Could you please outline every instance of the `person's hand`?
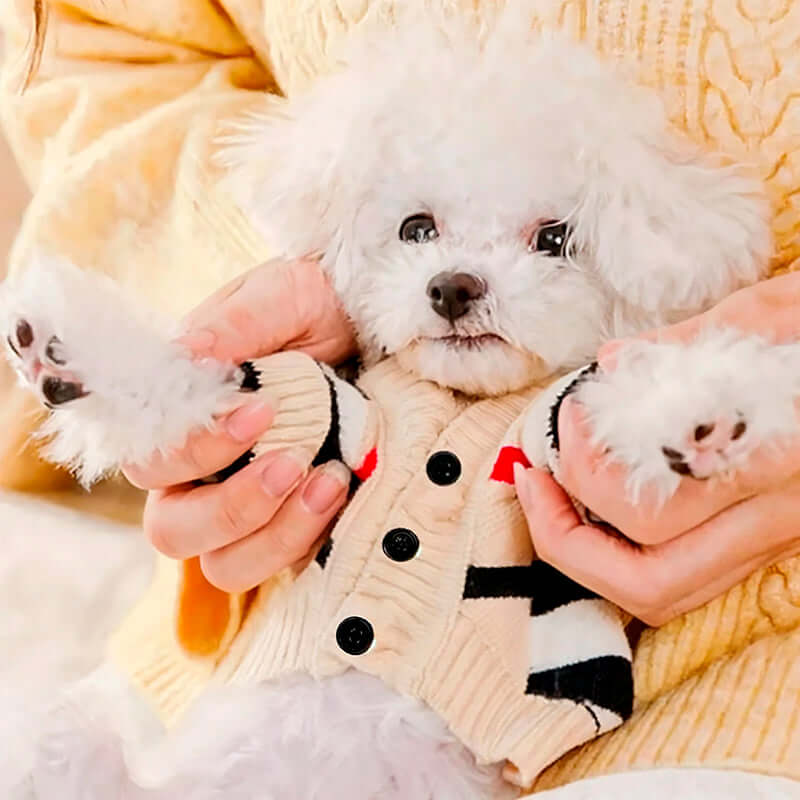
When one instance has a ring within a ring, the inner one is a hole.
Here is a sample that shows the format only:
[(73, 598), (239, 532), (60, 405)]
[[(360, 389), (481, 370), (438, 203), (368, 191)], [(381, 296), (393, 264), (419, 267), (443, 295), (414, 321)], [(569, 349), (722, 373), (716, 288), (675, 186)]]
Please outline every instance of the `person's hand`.
[[(149, 490), (144, 513), (144, 531), (157, 550), (178, 560), (199, 556), (204, 574), (211, 583), (224, 591), (241, 592), (257, 585), (279, 571), (304, 559), (345, 501), (350, 478), (348, 468), (336, 461), (308, 470), (314, 454), (297, 449), (267, 454), (257, 459), (221, 483), (198, 486), (191, 483), (225, 468), (250, 448), (272, 423), (274, 411), (265, 400), (253, 401), (243, 394), (241, 406), (219, 419), (216, 429), (193, 432), (182, 449), (167, 456), (155, 456), (147, 465), (127, 466), (123, 472), (134, 485)], [(211, 356), (236, 362), (284, 349), (301, 350), (330, 363), (341, 361), (356, 351), (352, 328), (318, 265), (314, 261), (271, 262), (256, 268), (216, 292), (186, 318), (182, 340), (199, 357)]]
[[(714, 484), (683, 478), (675, 495), (657, 512), (650, 501), (634, 505), (626, 501), (624, 467), (608, 463), (603, 453), (591, 445), (591, 433), (578, 404), (567, 398), (559, 413), (561, 488), (546, 471), (517, 467), (516, 485), (538, 556), (570, 577), (608, 599), (648, 624), (659, 625), (716, 597), (758, 569), (800, 553), (800, 442), (790, 443), (777, 454), (766, 447), (756, 452), (747, 467), (731, 481)], [(678, 325), (646, 334), (644, 338), (660, 341), (689, 341), (706, 327), (733, 327), (777, 342), (800, 341), (800, 274), (789, 274), (737, 292), (707, 312)], [(582, 524), (564, 489), (627, 537), (621, 538), (598, 527)], [(621, 343), (607, 344), (599, 353), (601, 368), (614, 369), (614, 355)]]
[(295, 350), (305, 352), (320, 361), (332, 364), (340, 363), (356, 352), (356, 345), (353, 328), (317, 261), (300, 260), (290, 262), (272, 261), (251, 270), (222, 287), (191, 312), (184, 321), (185, 334), (181, 340), (191, 347), (198, 356), (208, 356), (236, 362), (269, 354), (279, 350)]

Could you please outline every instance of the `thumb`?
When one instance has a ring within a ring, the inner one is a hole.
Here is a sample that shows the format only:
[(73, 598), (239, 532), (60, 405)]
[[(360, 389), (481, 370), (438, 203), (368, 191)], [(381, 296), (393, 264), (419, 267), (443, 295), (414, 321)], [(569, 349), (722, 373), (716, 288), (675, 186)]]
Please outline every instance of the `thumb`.
[(514, 469), (515, 483), (519, 499), (527, 520), (534, 549), (538, 557), (575, 581), (611, 600), (618, 592), (614, 582), (624, 580), (625, 576), (635, 575), (640, 557), (636, 547), (623, 538), (607, 535), (602, 529), (582, 523), (569, 497), (550, 475), (534, 468), (527, 470), (517, 463)]
[(321, 292), (322, 273), (314, 262), (288, 262), (278, 259), (265, 263), (236, 278), (212, 294), (184, 318), (182, 325), (184, 333), (176, 340), (189, 347), (196, 357), (211, 357), (219, 360), (237, 362), (266, 355), (282, 349), (305, 334), (309, 326), (310, 314), (303, 314), (306, 302), (314, 291)]
[[(710, 312), (706, 312), (673, 325), (654, 329), (638, 335), (634, 338), (639, 341), (684, 343), (693, 340), (701, 331), (705, 327), (713, 322)], [(598, 350), (597, 360), (601, 368), (605, 371), (613, 370), (616, 365), (618, 352), (632, 339), (615, 339), (607, 342)]]
[[(797, 341), (800, 337), (800, 316), (797, 312), (800, 302), (800, 272), (793, 272), (775, 277), (736, 291), (707, 311), (676, 324), (651, 330), (634, 338), (640, 340), (658, 342), (687, 342), (692, 340), (706, 327), (730, 327), (739, 329), (743, 334), (755, 334), (777, 341)], [(608, 370), (615, 366), (617, 353), (627, 340), (612, 340), (603, 345), (598, 352), (598, 361), (603, 369)]]

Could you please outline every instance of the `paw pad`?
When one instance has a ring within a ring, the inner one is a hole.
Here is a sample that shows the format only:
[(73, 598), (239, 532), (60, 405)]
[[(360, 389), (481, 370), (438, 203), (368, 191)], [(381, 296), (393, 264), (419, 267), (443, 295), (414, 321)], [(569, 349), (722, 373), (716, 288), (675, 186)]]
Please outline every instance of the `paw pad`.
[(8, 346), (14, 357), (12, 360), (18, 372), (31, 386), (45, 405), (53, 408), (88, 395), (80, 378), (73, 372), (63, 369), (68, 363), (67, 351), (62, 341), (48, 330), (47, 322), (25, 318), (18, 318), (14, 324), (6, 339)]
[(694, 431), (694, 439), (699, 442), (708, 437), (714, 430), (715, 425), (711, 424), (701, 424), (696, 427)]
[(15, 332), (18, 345), (22, 348), (27, 348), (33, 343), (34, 337), (33, 329), (27, 321), (23, 319), (18, 321)]
[(45, 355), (48, 360), (54, 364), (61, 366), (66, 365), (66, 356), (62, 344), (58, 338), (54, 336), (51, 336), (45, 348)]
[(729, 469), (739, 449), (733, 444), (742, 438), (748, 429), (747, 423), (738, 412), (731, 417), (723, 415), (717, 421), (697, 424), (692, 430), (691, 434), (685, 437), (685, 444), (680, 448), (665, 446), (661, 448), (670, 470), (682, 476), (689, 476), (699, 479), (705, 479)]
[(66, 381), (60, 378), (48, 375), (43, 379), (41, 387), (41, 392), (48, 404), (55, 406), (65, 403), (83, 396), (86, 394), (79, 383)]

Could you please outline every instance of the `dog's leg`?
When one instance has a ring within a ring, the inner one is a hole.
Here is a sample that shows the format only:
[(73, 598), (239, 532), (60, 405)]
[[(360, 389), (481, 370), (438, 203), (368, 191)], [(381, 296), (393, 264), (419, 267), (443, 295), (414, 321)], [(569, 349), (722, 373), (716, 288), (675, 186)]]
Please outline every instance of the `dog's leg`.
[[(800, 344), (775, 345), (755, 337), (727, 330), (710, 332), (690, 344), (633, 341), (618, 353), (615, 366), (607, 371), (594, 369), (572, 385), (570, 393), (581, 407), (592, 430), (595, 445), (604, 449), (610, 462), (624, 464), (628, 475), (627, 486), (631, 500), (639, 502), (645, 492), (656, 507), (672, 496), (683, 476), (701, 480), (728, 477), (746, 468), (754, 451), (763, 446), (777, 453), (800, 434), (797, 411), (800, 394)], [(542, 409), (526, 425), (527, 446), (542, 453), (551, 468), (558, 455), (553, 455), (552, 438), (542, 446)]]
[(176, 326), (172, 320), (159, 319), (135, 303), (107, 278), (86, 273), (69, 264), (41, 259), (3, 287), (2, 327), (8, 357), (24, 385), (33, 390), (40, 402), (53, 411), (41, 431), (51, 438), (43, 453), (51, 460), (72, 469), (86, 485), (128, 463), (142, 463), (158, 450), (179, 446), (192, 428), (208, 425), (236, 397), (240, 378), (236, 366), (194, 361), (188, 350), (174, 341)]

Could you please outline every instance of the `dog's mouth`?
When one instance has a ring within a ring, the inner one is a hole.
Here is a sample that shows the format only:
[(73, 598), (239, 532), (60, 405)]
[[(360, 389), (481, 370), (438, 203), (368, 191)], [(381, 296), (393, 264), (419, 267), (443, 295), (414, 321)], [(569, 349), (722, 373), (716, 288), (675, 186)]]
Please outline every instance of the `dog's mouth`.
[(460, 350), (480, 350), (493, 345), (505, 343), (503, 338), (495, 334), (465, 335), (453, 334), (441, 337), (434, 338), (430, 338), (429, 341), (443, 344), (449, 348)]

